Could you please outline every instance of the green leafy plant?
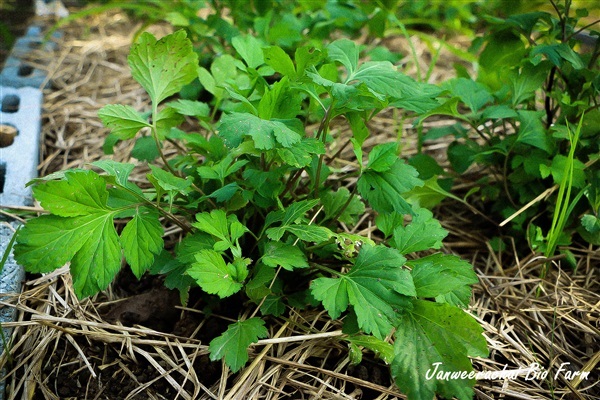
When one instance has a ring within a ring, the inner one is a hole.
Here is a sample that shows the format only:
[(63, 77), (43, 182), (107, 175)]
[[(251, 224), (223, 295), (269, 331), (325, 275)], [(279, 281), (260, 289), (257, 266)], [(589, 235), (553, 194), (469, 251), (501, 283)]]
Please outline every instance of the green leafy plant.
[[(447, 92), (446, 101), (436, 109), (422, 114), (420, 121), (432, 115), (449, 115), (460, 121), (452, 126), (435, 129), (422, 136), (421, 141), (452, 135), (456, 138), (448, 147), (448, 159), (455, 173), (475, 172), (478, 168), (482, 175), (477, 186), (487, 214), (494, 215), (511, 222), (511, 236), (529, 237), (532, 249), (554, 254), (557, 244), (569, 245), (577, 231), (586, 242), (598, 244), (598, 236), (593, 224), (597, 209), (592, 202), (586, 205), (581, 194), (568, 204), (569, 214), (563, 206), (565, 170), (569, 177), (568, 187), (583, 193), (595, 184), (597, 155), (600, 151), (598, 130), (600, 90), (598, 59), (600, 52), (599, 33), (593, 30), (588, 34), (594, 44), (590, 47), (581, 43), (582, 30), (592, 28), (598, 21), (577, 29), (578, 18), (588, 15), (586, 10), (571, 11), (571, 2), (567, 0), (563, 5), (552, 3), (558, 16), (540, 11), (500, 18), (490, 18), (491, 30), (474, 42), (474, 49), (480, 53), (478, 74), (475, 80), (462, 68), (457, 68), (458, 77), (441, 84)], [(435, 175), (422, 189), (416, 189), (415, 196), (428, 200), (440, 193)], [(418, 158), (415, 162), (421, 173), (431, 171), (431, 167)], [(568, 126), (581, 123), (575, 142)], [(580, 223), (582, 214), (589, 215), (585, 220), (589, 230)], [(570, 260), (569, 251), (560, 250)], [(561, 214), (560, 223), (552, 218)], [(540, 202), (541, 198), (548, 198), (546, 203)], [(556, 193), (553, 188), (562, 188)]]
[[(252, 317), (234, 323), (210, 344), (211, 360), (223, 359), (234, 373), (248, 361), (247, 346), (268, 334), (264, 322), (284, 314), (288, 308), (323, 307), (333, 319), (343, 319), (345, 337), (357, 361), (360, 346), (379, 352), (389, 362), (398, 385), (413, 399), (431, 399), (436, 392), (446, 397), (472, 398), (472, 380), (438, 381), (425, 379), (426, 368), (437, 361), (457, 370), (472, 371), (469, 356), (487, 356), (487, 349), (480, 325), (465, 312), (476, 276), (468, 263), (452, 255), (437, 253), (418, 259), (415, 252), (440, 248), (447, 233), (428, 210), (411, 206), (403, 194), (424, 184), (415, 169), (400, 158), (398, 143), (382, 143), (370, 148), (364, 146), (369, 133), (367, 122), (387, 106), (401, 107), (406, 112), (422, 112), (438, 107), (439, 88), (411, 80), (386, 61), (360, 62), (359, 46), (346, 38), (332, 42), (323, 50), (300, 46), (291, 57), (278, 46), (260, 47), (251, 36), (237, 36), (231, 41), (238, 56), (217, 58), (209, 70), (198, 66), (198, 58), (184, 30), (158, 40), (145, 32), (133, 46), (128, 59), (132, 74), (150, 95), (152, 106), (147, 114), (123, 105), (107, 105), (98, 114), (112, 132), (107, 139), (107, 151), (119, 140), (135, 140), (134, 156), (148, 162), (147, 184), (139, 186), (129, 179), (135, 165), (107, 160), (93, 162), (90, 170), (69, 170), (34, 181), (33, 193), (48, 214), (30, 220), (18, 234), (14, 255), (31, 272), (49, 272), (69, 262), (75, 293), (82, 298), (106, 289), (121, 267), (122, 256), (137, 278), (148, 272), (165, 276), (165, 286), (178, 289), (184, 302), (193, 286), (221, 299), (235, 295), (241, 304), (257, 307)], [(375, 222), (385, 238), (378, 241), (340, 230), (340, 222), (353, 227), (368, 206), (379, 214)], [(171, 98), (196, 77), (214, 95), (212, 106), (196, 101)], [(347, 171), (327, 149), (345, 142), (353, 148), (358, 168)], [(344, 118), (351, 128), (351, 137), (336, 137), (330, 130), (333, 118)], [(174, 248), (165, 248), (163, 237), (166, 224), (183, 238)], [(198, 132), (184, 132), (178, 128), (185, 117), (198, 120)], [(167, 159), (164, 149), (171, 144), (181, 152)], [(308, 120), (321, 121), (315, 130), (306, 128)], [(114, 223), (118, 219), (127, 221), (119, 233)], [(210, 118), (220, 114), (217, 124)]]

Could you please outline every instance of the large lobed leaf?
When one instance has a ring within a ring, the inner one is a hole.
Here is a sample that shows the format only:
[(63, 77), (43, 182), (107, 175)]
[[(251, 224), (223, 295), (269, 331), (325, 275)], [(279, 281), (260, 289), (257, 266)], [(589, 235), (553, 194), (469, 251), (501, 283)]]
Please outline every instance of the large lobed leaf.
[(359, 327), (366, 333), (370, 333), (381, 339), (388, 335), (397, 322), (397, 309), (407, 306), (407, 296), (416, 296), (415, 288), (409, 271), (403, 268), (405, 259), (397, 250), (381, 246), (371, 246), (365, 244), (361, 249), (354, 265), (348, 273), (335, 278), (319, 278), (314, 280), (311, 285), (311, 290), (314, 297), (321, 302), (332, 318), (337, 318), (351, 305), (356, 313)]
[(441, 363), (440, 369), (453, 372), (472, 371), (472, 366), (468, 356), (479, 357), (487, 357), (488, 353), (486, 341), (483, 335), (481, 326), (467, 313), (455, 307), (445, 304), (422, 300), (413, 300), (413, 308), (404, 313), (396, 326), (395, 339), (395, 356), (392, 366), (392, 372), (400, 389), (411, 399), (432, 399), (437, 392), (445, 398), (456, 397), (461, 400), (469, 400), (473, 398), (474, 379), (437, 379), (431, 375), (435, 367), (434, 363)]
[(262, 119), (249, 113), (241, 113), (233, 112), (222, 117), (219, 126), (219, 135), (225, 142), (228, 147), (234, 148), (240, 145), (245, 136), (250, 136), (254, 142), (256, 148), (262, 150), (269, 150), (278, 147), (290, 147), (300, 142), (302, 138), (300, 134), (288, 126), (295, 120), (268, 120)]
[(18, 234), (18, 243), (15, 247), (15, 258), (30, 272), (48, 272), (59, 268), (71, 260), (71, 270), (75, 292), (80, 297), (92, 295), (106, 288), (120, 269), (121, 249), (118, 236), (114, 226), (113, 219), (117, 212), (107, 205), (108, 193), (104, 180), (97, 174), (91, 171), (66, 172), (62, 181), (50, 181), (35, 188), (34, 192), (44, 207), (56, 215), (47, 215), (31, 220)]
[(399, 226), (394, 229), (393, 238), (394, 246), (403, 254), (431, 249), (439, 249), (442, 245), (442, 240), (446, 237), (448, 233), (433, 216), (430, 210), (422, 208), (416, 211), (412, 221), (407, 226)]

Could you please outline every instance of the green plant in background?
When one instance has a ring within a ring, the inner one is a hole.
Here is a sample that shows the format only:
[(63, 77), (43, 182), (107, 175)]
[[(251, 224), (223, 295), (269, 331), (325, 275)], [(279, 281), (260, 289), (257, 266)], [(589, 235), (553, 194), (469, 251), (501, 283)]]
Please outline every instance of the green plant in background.
[[(457, 68), (458, 77), (442, 84), (448, 95), (446, 102), (437, 109), (420, 115), (421, 120), (435, 114), (449, 115), (461, 121), (455, 125), (426, 133), (421, 140), (438, 138), (445, 135), (454, 135), (456, 139), (448, 147), (448, 158), (454, 171), (462, 175), (474, 164), (484, 167), (487, 175), (479, 181), (481, 198), (493, 214), (512, 219), (513, 234), (524, 236), (527, 231), (534, 249), (545, 249), (553, 253), (557, 243), (569, 245), (576, 230), (589, 243), (600, 244), (593, 218), (598, 210), (591, 195), (592, 214), (580, 195), (565, 209), (563, 187), (595, 194), (597, 161), (600, 150), (600, 108), (600, 77), (598, 70), (599, 42), (586, 49), (579, 39), (581, 28), (576, 28), (577, 18), (587, 15), (587, 10), (578, 10), (571, 17), (570, 0), (561, 6), (554, 4), (558, 17), (540, 11), (511, 16), (505, 19), (491, 18), (491, 30), (474, 43), (474, 48), (480, 50), (478, 76), (474, 79), (462, 68)], [(557, 197), (551, 196), (548, 203), (538, 203), (540, 197), (554, 184), (561, 186)], [(579, 123), (575, 141), (568, 126)], [(582, 226), (578, 226), (583, 213), (589, 215)], [(537, 248), (546, 240), (550, 241), (549, 247)], [(598, 37), (598, 32), (591, 30), (591, 37)], [(553, 219), (553, 215), (562, 215), (560, 221)], [(568, 181), (564, 181), (565, 171), (569, 171)]]
[[(369, 149), (363, 145), (369, 134), (367, 122), (390, 104), (409, 112), (425, 113), (439, 106), (440, 88), (414, 81), (385, 61), (359, 62), (359, 47), (349, 39), (336, 40), (323, 49), (301, 46), (290, 56), (280, 46), (261, 46), (253, 36), (239, 35), (231, 40), (237, 56), (218, 57), (209, 68), (198, 67), (198, 57), (183, 30), (158, 40), (144, 32), (131, 50), (129, 62), (134, 78), (147, 90), (153, 105), (146, 115), (124, 105), (106, 105), (98, 115), (112, 131), (106, 149), (120, 140), (136, 140), (132, 156), (148, 162), (147, 185), (139, 186), (128, 179), (135, 165), (107, 160), (92, 163), (92, 170), (69, 170), (34, 181), (33, 193), (48, 214), (30, 220), (17, 236), (15, 258), (31, 272), (49, 272), (69, 262), (75, 293), (81, 297), (90, 296), (107, 287), (121, 267), (122, 256), (138, 278), (147, 272), (165, 275), (165, 285), (179, 290), (184, 302), (192, 286), (221, 299), (233, 296), (243, 305), (257, 308), (250, 317), (236, 322), (210, 343), (211, 360), (223, 359), (235, 373), (248, 361), (247, 346), (267, 335), (266, 320), (283, 315), (288, 308), (323, 307), (333, 319), (342, 319), (353, 362), (361, 361), (361, 346), (383, 354), (398, 385), (412, 399), (431, 399), (436, 392), (445, 397), (472, 398), (474, 380), (427, 380), (424, 373), (433, 363), (442, 362), (448, 370), (472, 371), (469, 356), (487, 357), (487, 349), (480, 325), (464, 311), (477, 278), (470, 264), (452, 255), (436, 253), (417, 259), (414, 252), (439, 248), (447, 233), (427, 209), (410, 206), (403, 194), (424, 184), (415, 169), (400, 159), (398, 142), (383, 143)], [(380, 243), (338, 229), (340, 222), (353, 227), (367, 206), (379, 213), (375, 224), (386, 238)], [(212, 106), (198, 101), (171, 98), (195, 78), (214, 96)], [(358, 169), (347, 171), (326, 149), (345, 145), (353, 147)], [(353, 134), (347, 139), (329, 131), (333, 118), (345, 118)], [(173, 249), (164, 247), (164, 224), (179, 232), (182, 239)], [(185, 132), (177, 128), (185, 118), (198, 120), (197, 132)], [(163, 150), (167, 142), (180, 150), (178, 155), (167, 159)], [(314, 131), (306, 128), (307, 120), (321, 121)], [(115, 220), (127, 221), (120, 233), (115, 226)], [(210, 116), (221, 115), (216, 124)]]

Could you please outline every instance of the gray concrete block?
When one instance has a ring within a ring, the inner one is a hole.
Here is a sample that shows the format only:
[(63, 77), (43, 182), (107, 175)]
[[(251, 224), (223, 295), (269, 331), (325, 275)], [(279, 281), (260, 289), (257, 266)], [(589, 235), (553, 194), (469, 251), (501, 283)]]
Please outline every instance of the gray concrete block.
[[(0, 300), (6, 303), (15, 304), (18, 295), (21, 291), (21, 287), (25, 277), (25, 273), (22, 267), (16, 263), (12, 255), (12, 249), (0, 273)], [(17, 308), (4, 305), (0, 307), (0, 324), (1, 328), (0, 345), (0, 354), (11, 345), (12, 328), (3, 326), (7, 322), (13, 322), (16, 318)], [(0, 225), (0, 260), (4, 256), (14, 232), (19, 224), (12, 224), (12, 230), (5, 222)], [(2, 370), (0, 373), (0, 400), (4, 399), (6, 384), (4, 378), (6, 371)]]
[[(45, 39), (40, 27), (33, 26), (28, 29), (26, 35), (16, 40), (9, 56), (6, 60), (4, 67), (0, 75), (0, 85), (4, 86), (19, 87), (24, 87), (28, 86), (40, 88), (44, 83), (47, 76), (45, 71), (37, 68), (27, 63), (27, 56), (32, 50), (39, 49), (47, 51), (52, 51), (56, 49), (57, 45), (54, 41)], [(60, 33), (56, 32), (53, 35), (54, 38), (60, 38)]]
[(31, 190), (25, 187), (30, 180), (37, 176), (37, 170), (41, 125), (42, 92), (38, 89), (28, 87), (18, 88), (12, 88), (0, 86), (0, 206), (11, 206), (28, 205), (32, 203)]

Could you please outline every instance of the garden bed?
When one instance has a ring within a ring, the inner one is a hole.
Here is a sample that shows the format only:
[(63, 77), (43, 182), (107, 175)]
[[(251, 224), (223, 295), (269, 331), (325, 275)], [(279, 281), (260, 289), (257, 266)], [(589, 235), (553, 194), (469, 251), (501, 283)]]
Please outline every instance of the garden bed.
[[(404, 397), (392, 381), (386, 364), (373, 354), (366, 354), (358, 366), (351, 365), (347, 348), (335, 339), (341, 335), (341, 325), (326, 317), (325, 311), (291, 311), (284, 317), (269, 322), (269, 338), (251, 346), (250, 363), (237, 374), (208, 358), (208, 343), (241, 315), (249, 316), (255, 309), (244, 309), (235, 295), (205, 314), (206, 298), (198, 292), (192, 292), (187, 307), (181, 307), (177, 293), (167, 291), (158, 277), (148, 277), (138, 281), (123, 271), (109, 290), (90, 299), (78, 300), (73, 291), (67, 267), (43, 276), (30, 276), (21, 294), (3, 303), (18, 310), (10, 351), (1, 360), (7, 371), (7, 398), (62, 399), (200, 399), (299, 398), (392, 399)], [(599, 396), (597, 365), (599, 361), (600, 284), (597, 278), (600, 254), (596, 247), (572, 246), (577, 264), (576, 273), (558, 258), (546, 277), (540, 294), (540, 275), (546, 259), (536, 254), (522, 254), (520, 244), (507, 241), (513, 249), (500, 253), (493, 250), (489, 239), (503, 233), (501, 228), (449, 198), (435, 208), (435, 215), (450, 233), (444, 244), (444, 251), (458, 255), (472, 263), (479, 278), (469, 309), (483, 327), (490, 352), (489, 359), (473, 359), (477, 371), (497, 371), (540, 365), (569, 363), (569, 371), (592, 371), (588, 380), (578, 381), (552, 371), (546, 379), (500, 379), (479, 381), (474, 390), (479, 399), (504, 397), (526, 399), (568, 397), (591, 400)], [(46, 68), (52, 86), (45, 91), (40, 176), (70, 168), (84, 167), (105, 157), (102, 147), (108, 132), (96, 115), (105, 104), (127, 104), (137, 109), (148, 108), (149, 100), (144, 90), (131, 77), (126, 59), (137, 25), (122, 13), (94, 16), (63, 27), (64, 38), (55, 54), (33, 54), (39, 61), (38, 68)], [(417, 151), (411, 123), (401, 122), (391, 110), (370, 122), (372, 146), (402, 133), (402, 156), (409, 156)], [(442, 51), (431, 79), (439, 82), (453, 75), (453, 56)], [(443, 164), (447, 139), (426, 142), (424, 150)], [(373, 215), (367, 214), (352, 232), (370, 236), (373, 231)], [(114, 160), (128, 162), (132, 143), (121, 143), (115, 149)], [(426, 44), (414, 41), (424, 68), (432, 57)], [(464, 179), (456, 185), (466, 193), (476, 180)], [(440, 118), (425, 124), (425, 129), (452, 123)], [(404, 53), (409, 52), (402, 38), (391, 43)], [(166, 27), (154, 26), (150, 30), (160, 37), (168, 32)], [(139, 169), (131, 179), (140, 182), (146, 171)], [(37, 208), (22, 208), (21, 212), (43, 212)], [(178, 240), (167, 231), (166, 242)], [(470, 44), (456, 38), (456, 47)], [(177, 149), (164, 148), (166, 157)], [(344, 135), (344, 127), (335, 134)]]

